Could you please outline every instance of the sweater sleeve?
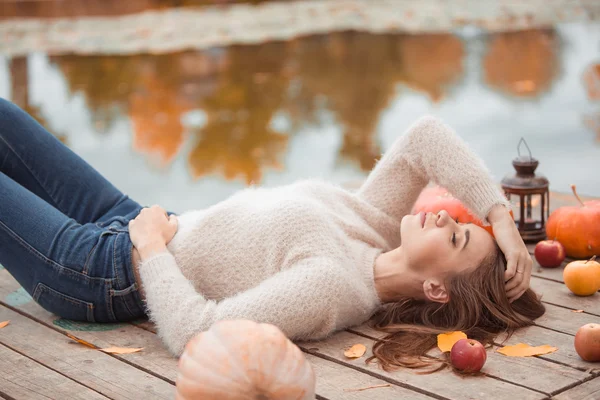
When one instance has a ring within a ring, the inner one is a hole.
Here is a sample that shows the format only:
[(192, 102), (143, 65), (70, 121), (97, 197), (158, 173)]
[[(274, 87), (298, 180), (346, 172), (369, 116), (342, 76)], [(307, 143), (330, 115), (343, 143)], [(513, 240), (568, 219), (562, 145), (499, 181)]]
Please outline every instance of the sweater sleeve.
[(156, 324), (158, 334), (171, 352), (177, 356), (181, 355), (187, 342), (196, 334), (207, 329), (218, 320), (245, 319), (276, 325), (291, 339), (308, 339), (326, 336), (335, 329), (338, 309), (336, 305), (340, 300), (340, 286), (344, 281), (344, 275), (328, 260), (320, 258), (311, 258), (303, 260), (289, 269), (276, 274), (255, 287), (219, 302), (205, 299), (182, 274), (172, 254), (168, 251), (157, 255), (141, 263), (140, 274), (146, 294), (146, 301), (150, 319)]
[(437, 118), (428, 116), (419, 119), (395, 142), (378, 163), (359, 190), (358, 195), (377, 208), (399, 221), (405, 215), (409, 214), (422, 189), (431, 181), (447, 189), (464, 204), (480, 219), (487, 224), (487, 216), (493, 205), (500, 204), (508, 208), (510, 204), (493, 181), (489, 172), (483, 162), (452, 129)]

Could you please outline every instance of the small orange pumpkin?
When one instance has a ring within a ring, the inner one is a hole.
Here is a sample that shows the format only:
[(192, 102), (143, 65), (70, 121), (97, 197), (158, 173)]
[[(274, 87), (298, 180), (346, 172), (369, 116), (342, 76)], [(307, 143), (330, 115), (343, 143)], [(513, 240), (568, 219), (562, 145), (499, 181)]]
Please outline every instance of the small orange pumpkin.
[(282, 400), (311, 400), (315, 398), (315, 373), (299, 348), (295, 345), (276, 326), (245, 320), (227, 320), (215, 323), (208, 330), (197, 335), (189, 341), (179, 361), (179, 371), (176, 383), (176, 400), (250, 400), (259, 399)]
[(595, 294), (600, 288), (600, 263), (596, 262), (595, 256), (588, 260), (579, 260), (571, 262), (565, 266), (563, 273), (563, 280), (570, 291), (579, 296), (589, 296)]
[(565, 247), (566, 253), (569, 257), (582, 259), (590, 257), (594, 255), (600, 255), (600, 201), (597, 200), (582, 202), (577, 194), (575, 185), (571, 185), (572, 190), (576, 198), (579, 202), (581, 206), (570, 206), (560, 207), (552, 212), (547, 222), (546, 231), (548, 238), (557, 240)]
[[(413, 208), (413, 215), (422, 212), (428, 212), (437, 213), (442, 210), (446, 210), (451, 217), (461, 223), (473, 223), (483, 228), (493, 235), (493, 231), (491, 225), (484, 226), (481, 220), (471, 213), (467, 207), (463, 205), (461, 201), (454, 197), (447, 189), (437, 186), (423, 189)], [(511, 215), (513, 215), (511, 210)]]

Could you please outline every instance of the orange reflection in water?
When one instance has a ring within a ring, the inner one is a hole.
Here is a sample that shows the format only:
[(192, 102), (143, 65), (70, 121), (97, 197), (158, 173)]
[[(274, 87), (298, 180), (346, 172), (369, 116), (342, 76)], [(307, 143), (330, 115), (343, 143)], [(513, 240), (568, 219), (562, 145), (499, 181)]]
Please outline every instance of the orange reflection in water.
[(376, 131), (382, 111), (388, 107), (397, 90), (398, 82), (425, 93), (434, 101), (439, 100), (450, 85), (458, 79), (462, 72), (463, 45), (460, 40), (449, 34), (413, 35), (380, 35), (352, 32), (324, 35), (297, 40), (293, 52), (296, 61), (299, 89), (290, 102), (290, 114), (297, 125), (302, 122), (315, 124), (322, 109), (318, 106), (320, 98), (325, 100), (324, 109), (331, 111), (342, 127), (343, 142), (339, 158), (358, 163), (362, 170), (370, 170), (380, 155), (380, 147), (375, 138)]
[(66, 55), (50, 57), (51, 62), (57, 65), (64, 75), (70, 94), (83, 94), (87, 106), (91, 112), (94, 124), (99, 132), (107, 131), (119, 117), (126, 113), (131, 95), (138, 79), (142, 65), (143, 57), (138, 55), (128, 56), (107, 56), (95, 55), (89, 56)]
[(427, 93), (433, 101), (440, 101), (449, 85), (459, 79), (463, 72), (463, 65), (464, 49), (462, 41), (455, 36), (447, 34), (428, 34), (424, 35), (408, 35), (404, 37), (398, 50), (402, 61), (402, 82), (413, 89)]
[[(56, 56), (50, 58), (64, 74), (71, 93), (81, 93), (93, 115), (96, 129), (107, 132), (116, 120), (126, 115), (131, 119), (136, 151), (158, 158), (163, 165), (167, 165), (179, 154), (187, 136), (192, 143), (191, 152), (180, 155), (187, 158), (192, 175), (197, 178), (217, 173), (228, 179), (241, 179), (247, 183), (261, 181), (264, 171), (283, 168), (281, 158), (287, 147), (289, 135), (297, 134), (301, 129), (330, 123), (322, 117), (328, 112), (341, 127), (343, 140), (337, 160), (353, 163), (365, 171), (372, 168), (381, 151), (376, 135), (381, 115), (403, 85), (424, 93), (433, 101), (439, 101), (462, 74), (463, 43), (450, 34), (410, 35), (391, 34), (381, 35), (353, 32), (346, 32), (300, 38), (292, 41), (159, 55), (105, 56)], [(186, 131), (181, 117), (190, 110), (201, 110), (207, 115), (206, 126)], [(276, 132), (272, 126), (273, 117), (279, 113), (289, 117), (290, 127), (287, 132)]]
[(555, 79), (558, 72), (558, 37), (553, 29), (538, 29), (522, 31), (493, 34), (488, 50), (483, 62), (485, 81), (491, 86), (507, 94), (518, 97), (534, 97), (549, 89)]
[(176, 154), (183, 141), (184, 128), (181, 121), (181, 114), (190, 109), (191, 105), (177, 96), (177, 92), (162, 81), (154, 69), (149, 68), (140, 75), (136, 92), (129, 97), (129, 113), (133, 126), (133, 147), (138, 151), (158, 155), (162, 164), (170, 162)]
[(264, 169), (283, 169), (279, 159), (287, 145), (288, 137), (271, 129), (270, 123), (276, 111), (280, 109), (285, 100), (289, 82), (289, 75), (284, 72), (287, 63), (285, 55), (286, 45), (282, 43), (268, 43), (258, 47), (236, 46), (227, 50), (227, 67), (219, 74), (215, 91), (201, 100), (199, 106), (206, 112), (208, 120), (206, 125), (195, 132), (197, 136), (196, 143), (188, 158), (194, 177), (198, 178), (218, 171), (227, 179), (242, 178), (247, 184), (260, 182)]

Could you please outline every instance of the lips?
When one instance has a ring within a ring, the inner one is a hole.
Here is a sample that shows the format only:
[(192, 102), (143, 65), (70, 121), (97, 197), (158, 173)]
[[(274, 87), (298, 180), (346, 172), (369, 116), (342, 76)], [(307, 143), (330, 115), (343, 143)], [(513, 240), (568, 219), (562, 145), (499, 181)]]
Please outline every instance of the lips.
[(421, 224), (423, 228), (426, 220), (426, 214), (423, 212), (421, 212), (420, 214)]

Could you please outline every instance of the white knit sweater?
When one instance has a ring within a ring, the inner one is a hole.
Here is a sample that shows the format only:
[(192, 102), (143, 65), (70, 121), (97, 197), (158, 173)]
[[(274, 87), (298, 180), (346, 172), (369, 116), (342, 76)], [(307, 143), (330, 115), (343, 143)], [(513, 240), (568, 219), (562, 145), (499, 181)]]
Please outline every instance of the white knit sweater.
[(374, 284), (373, 267), (377, 256), (400, 245), (400, 219), (409, 213), (420, 192), (431, 180), (447, 188), (483, 221), (494, 204), (508, 204), (481, 161), (451, 129), (436, 118), (424, 117), (411, 126), (386, 153), (356, 193), (320, 181), (308, 180), (276, 188), (248, 188), (207, 209), (184, 213), (179, 218), (179, 230), (165, 252), (144, 261), (140, 266), (140, 275), (146, 295), (146, 304), (150, 318), (156, 325), (160, 336), (173, 354), (180, 355), (189, 339), (218, 320), (239, 318), (274, 324), (292, 339), (320, 339), (337, 330), (363, 323), (381, 306)]

